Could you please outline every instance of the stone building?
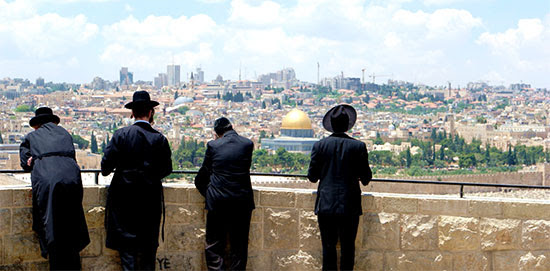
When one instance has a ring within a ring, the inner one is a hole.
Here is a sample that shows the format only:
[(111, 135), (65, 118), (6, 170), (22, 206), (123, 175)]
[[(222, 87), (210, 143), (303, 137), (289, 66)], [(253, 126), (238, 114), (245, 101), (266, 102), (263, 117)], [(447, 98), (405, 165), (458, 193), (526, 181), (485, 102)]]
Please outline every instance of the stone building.
[(313, 137), (314, 135), (311, 123), (311, 121), (306, 113), (298, 109), (293, 109), (283, 118), (279, 137), (273, 139), (263, 138), (261, 144), (261, 148), (273, 151), (283, 148), (288, 151), (295, 152), (301, 152), (310, 153), (314, 143), (318, 141), (318, 139)]

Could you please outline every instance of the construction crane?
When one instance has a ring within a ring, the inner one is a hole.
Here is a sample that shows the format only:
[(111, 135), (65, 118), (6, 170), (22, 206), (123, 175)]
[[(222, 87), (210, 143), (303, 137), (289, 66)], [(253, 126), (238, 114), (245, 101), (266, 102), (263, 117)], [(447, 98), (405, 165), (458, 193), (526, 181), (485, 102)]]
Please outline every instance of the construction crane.
[(375, 84), (375, 78), (378, 77), (393, 77), (393, 75), (381, 75), (379, 74), (377, 75), (373, 73), (374, 74), (369, 75), (370, 78), (372, 78), (372, 83)]

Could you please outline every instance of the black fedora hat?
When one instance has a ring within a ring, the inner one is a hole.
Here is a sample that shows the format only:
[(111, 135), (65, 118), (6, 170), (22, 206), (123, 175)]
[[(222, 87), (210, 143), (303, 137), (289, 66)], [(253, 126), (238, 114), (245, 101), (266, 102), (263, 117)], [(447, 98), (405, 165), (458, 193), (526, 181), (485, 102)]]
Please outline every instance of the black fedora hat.
[(53, 122), (57, 124), (60, 122), (60, 118), (58, 116), (54, 115), (52, 109), (48, 107), (39, 107), (35, 112), (35, 117), (31, 118), (29, 122), (29, 126), (34, 127), (45, 123), (52, 122)]
[[(356, 110), (352, 106), (345, 104), (340, 104), (330, 109), (325, 115), (323, 119), (323, 127), (327, 130), (331, 132), (345, 132), (352, 128), (355, 124), (357, 115)], [(332, 127), (336, 125), (338, 127)]]
[(156, 101), (152, 101), (148, 92), (146, 91), (135, 91), (133, 95), (133, 100), (125, 105), (126, 108), (131, 109), (135, 108), (136, 107), (148, 107), (153, 108), (160, 104)]

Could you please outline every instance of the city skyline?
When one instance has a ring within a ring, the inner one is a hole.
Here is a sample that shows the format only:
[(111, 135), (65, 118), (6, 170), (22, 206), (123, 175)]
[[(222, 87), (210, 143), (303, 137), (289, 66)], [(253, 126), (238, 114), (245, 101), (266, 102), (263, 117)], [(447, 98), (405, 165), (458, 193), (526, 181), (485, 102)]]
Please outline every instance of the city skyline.
[(211, 81), (219, 74), (228, 79), (237, 79), (240, 71), (243, 79), (254, 79), (255, 75), (264, 74), (287, 67), (293, 67), (301, 80), (317, 83), (317, 62), (320, 62), (320, 77), (332, 77), (344, 72), (345, 77), (361, 77), (362, 68), (369, 74), (392, 74), (397, 79), (434, 85), (446, 85), (449, 80), (454, 85), (464, 85), (468, 82), (482, 80), (494, 85), (528, 82), (535, 87), (550, 87), (550, 79), (544, 74), (550, 67), (550, 2), (532, 1), (527, 5), (513, 1), (434, 0), (414, 1), (277, 1), (207, 1), (150, 3), (102, 0), (30, 1), (24, 0), (10, 1), (0, 0), (0, 74), (4, 77), (32, 79), (42, 77), (47, 81), (90, 82), (96, 75), (110, 81), (117, 80), (120, 67), (128, 67), (134, 74), (134, 81), (141, 80), (150, 81), (170, 63), (181, 65), (182, 75), (200, 66), (205, 72), (204, 81)]

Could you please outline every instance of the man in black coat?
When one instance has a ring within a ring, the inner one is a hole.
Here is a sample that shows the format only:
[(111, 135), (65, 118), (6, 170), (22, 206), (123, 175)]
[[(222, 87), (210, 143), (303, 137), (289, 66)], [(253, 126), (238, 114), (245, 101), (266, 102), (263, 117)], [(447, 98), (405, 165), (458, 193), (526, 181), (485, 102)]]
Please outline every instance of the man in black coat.
[(251, 213), (255, 207), (250, 177), (250, 170), (253, 148), (253, 141), (238, 135), (227, 118), (223, 117), (216, 120), (214, 126), (216, 140), (208, 142), (203, 163), (195, 179), (195, 185), (199, 191), (205, 198), (205, 209), (208, 210), (206, 226), (206, 244), (205, 253), (208, 270), (225, 270), (224, 259), (226, 239), (228, 236), (230, 245), (230, 270), (246, 270), (248, 241)]
[(315, 143), (312, 149), (308, 177), (311, 182), (316, 182), (320, 179), (315, 206), (315, 212), (318, 216), (318, 221), (321, 235), (323, 251), (323, 270), (337, 270), (337, 256), (336, 245), (340, 238), (341, 250), (340, 270), (352, 270), (354, 265), (355, 247), (355, 241), (360, 215), (362, 214), (360, 181), (363, 185), (367, 185), (372, 178), (372, 173), (369, 166), (366, 145), (362, 142), (348, 136), (345, 132), (352, 128), (356, 119), (356, 112), (354, 108), (348, 105), (338, 105), (327, 112), (323, 119), (323, 127), (334, 134)]
[(105, 224), (106, 230), (106, 247), (119, 251), (123, 270), (154, 270), (157, 250), (160, 224), (164, 206), (163, 191), (161, 180), (172, 172), (171, 151), (167, 139), (159, 132), (151, 127), (154, 114), (154, 108), (159, 103), (151, 100), (149, 94), (145, 91), (136, 91), (133, 96), (133, 101), (124, 106), (132, 110), (132, 115), (136, 120), (133, 125), (117, 130), (105, 149), (101, 165), (102, 174), (106, 176), (115, 171), (107, 196)]
[(30, 121), (30, 126), (36, 130), (27, 134), (20, 146), (20, 155), (21, 167), (27, 172), (31, 172), (33, 215), (33, 230), (37, 233), (43, 258), (48, 255), (51, 270), (77, 270), (81, 269), (79, 252), (87, 246), (90, 241), (82, 204), (83, 192), (80, 170), (75, 158), (75, 152), (72, 137), (66, 130), (58, 125), (60, 120), (58, 116), (54, 115), (51, 109), (46, 107), (36, 109), (35, 116)]

